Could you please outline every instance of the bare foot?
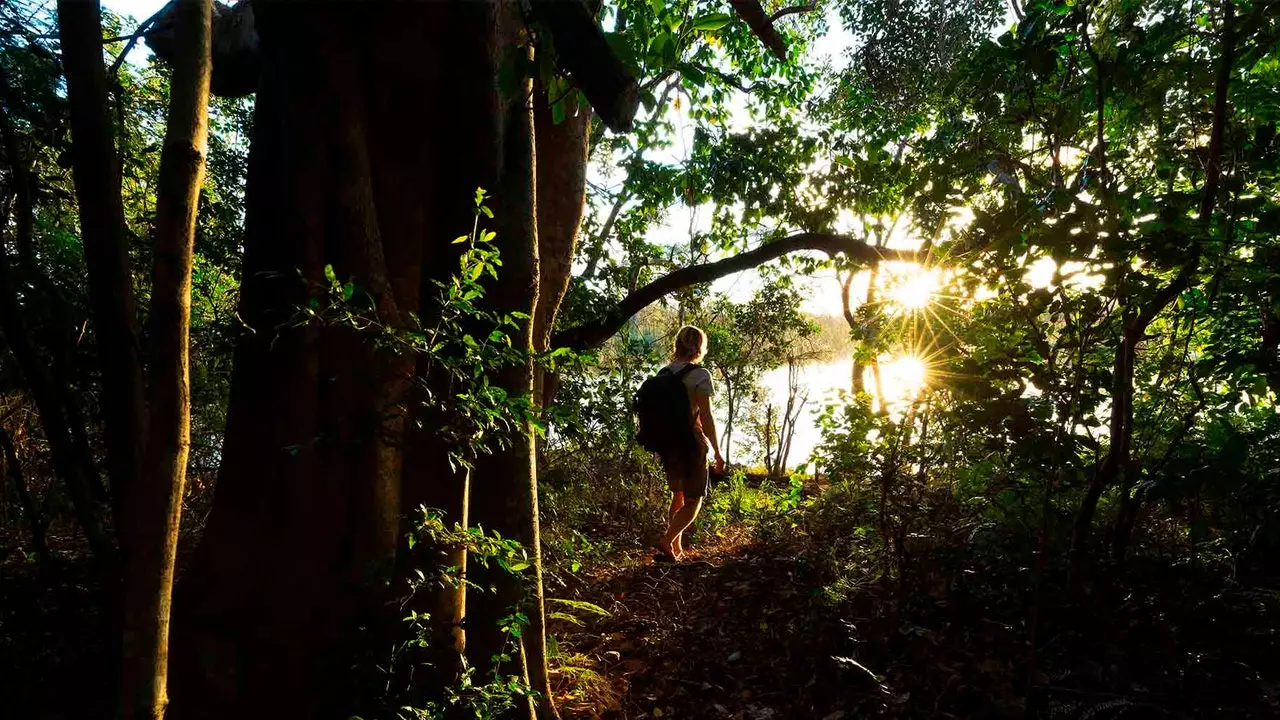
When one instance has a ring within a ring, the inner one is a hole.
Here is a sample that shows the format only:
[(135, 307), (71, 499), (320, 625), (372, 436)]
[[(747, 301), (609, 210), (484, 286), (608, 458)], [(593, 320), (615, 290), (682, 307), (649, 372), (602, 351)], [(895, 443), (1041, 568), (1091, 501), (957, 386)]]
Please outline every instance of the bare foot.
[(657, 546), (657, 555), (655, 555), (655, 561), (660, 557), (666, 560), (675, 560), (679, 558), (679, 554), (674, 547), (673, 541), (669, 540), (664, 536), (659, 542)]

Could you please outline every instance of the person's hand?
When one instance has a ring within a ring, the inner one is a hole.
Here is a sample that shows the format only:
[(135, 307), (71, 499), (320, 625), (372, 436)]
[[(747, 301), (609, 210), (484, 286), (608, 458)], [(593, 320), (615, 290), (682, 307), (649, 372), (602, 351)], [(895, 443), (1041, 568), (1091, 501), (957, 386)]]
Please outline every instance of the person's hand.
[(724, 471), (725, 462), (721, 454), (717, 451), (714, 458), (714, 469), (717, 474), (722, 474)]

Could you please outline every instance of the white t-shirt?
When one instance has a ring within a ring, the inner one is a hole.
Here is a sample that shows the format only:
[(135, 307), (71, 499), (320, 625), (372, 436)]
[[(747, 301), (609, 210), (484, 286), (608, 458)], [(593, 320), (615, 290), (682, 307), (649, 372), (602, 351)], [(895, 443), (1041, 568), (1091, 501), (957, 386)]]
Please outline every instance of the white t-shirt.
[[(713, 379), (709, 371), (704, 367), (697, 367), (684, 375), (682, 379), (691, 396), (695, 391), (709, 397), (715, 394)], [(691, 363), (677, 361), (669, 364), (665, 369), (669, 372), (678, 373)]]

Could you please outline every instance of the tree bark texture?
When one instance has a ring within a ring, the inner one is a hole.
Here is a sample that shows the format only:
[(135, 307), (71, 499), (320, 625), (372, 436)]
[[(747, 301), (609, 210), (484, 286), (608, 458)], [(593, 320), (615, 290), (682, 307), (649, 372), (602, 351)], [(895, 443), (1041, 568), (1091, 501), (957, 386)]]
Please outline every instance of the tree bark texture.
[(125, 595), (120, 718), (162, 720), (166, 710), (171, 599), (190, 438), (189, 343), (192, 271), (198, 205), (207, 148), (207, 120), (211, 66), (211, 0), (177, 0), (174, 29), (179, 46), (173, 65), (168, 119), (158, 182), (154, 263), (149, 322), (152, 348), (149, 372), (148, 435), (144, 448), (142, 471), (126, 508), (128, 515), (120, 533), (128, 533), (130, 551), (124, 570)]
[(123, 517), (128, 495), (139, 474), (145, 426), (144, 393), (131, 265), (121, 192), (121, 174), (116, 149), (102, 49), (101, 6), (96, 0), (61, 0), (57, 3), (58, 23), (70, 111), (72, 172), (79, 209), (82, 241), (86, 258), (96, 342), (103, 369), (103, 414), (108, 450), (107, 464), (115, 517)]
[[(237, 348), (224, 454), (213, 511), (188, 577), (180, 586), (175, 637), (183, 668), (174, 688), (174, 713), (185, 718), (325, 717), (346, 694), (352, 630), (400, 590), (387, 586), (404, 516), (422, 504), (443, 508), (449, 522), (465, 522), (466, 483), (447, 464), (447, 449), (428, 419), (415, 413), (407, 429), (404, 402), (415, 367), (414, 359), (379, 351), (351, 328), (298, 320), (300, 307), (326, 302), (324, 266), (373, 297), (380, 317), (392, 325), (418, 312), (426, 325), (438, 311), (435, 279), (447, 279), (457, 268), (456, 236), (470, 229), (476, 187), (490, 191), (504, 263), (503, 276), (488, 299), (494, 309), (518, 309), (533, 316), (538, 273), (534, 226), (532, 120), (526, 103), (503, 103), (498, 83), (503, 36), (498, 3), (404, 3), (303, 5), (263, 2), (254, 7), (263, 65), (250, 162), (246, 248), (240, 314), (251, 329)], [(530, 438), (525, 434), (476, 469), (470, 511), (487, 527), (537, 547)], [(527, 364), (492, 379), (514, 396), (531, 388), (532, 370)], [(494, 606), (478, 602), (468, 630), (492, 619)], [(449, 616), (474, 605), (453, 593)], [(516, 342), (532, 344), (532, 326), (527, 323)]]

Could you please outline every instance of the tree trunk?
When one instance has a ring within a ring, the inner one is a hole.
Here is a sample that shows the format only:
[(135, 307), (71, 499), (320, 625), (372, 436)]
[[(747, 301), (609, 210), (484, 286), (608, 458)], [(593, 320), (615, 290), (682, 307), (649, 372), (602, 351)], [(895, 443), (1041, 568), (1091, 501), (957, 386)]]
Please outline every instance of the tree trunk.
[(120, 716), (126, 720), (141, 719), (163, 720), (167, 705), (168, 646), (171, 597), (190, 438), (189, 339), (193, 254), (199, 197), (205, 164), (210, 73), (212, 0), (178, 0), (175, 16), (178, 51), (175, 58), (166, 133), (158, 183), (154, 265), (150, 311), (151, 356), (148, 436), (144, 450), (142, 472), (129, 498), (126, 528), (131, 549), (124, 572), (125, 596), (122, 670), (123, 676)]
[(732, 445), (731, 445), (738, 400), (737, 394), (730, 375), (722, 368), (722, 378), (725, 389), (726, 407), (726, 420), (721, 442), (724, 460), (726, 465), (730, 464)]
[[(572, 265), (585, 205), (586, 172), (592, 112), (588, 107), (569, 108), (569, 114), (559, 123), (555, 123), (545, 89), (535, 83), (533, 97), (533, 119), (536, 210), (536, 233), (538, 278), (532, 333), (533, 350), (547, 352), (556, 316), (572, 276)], [(535, 546), (537, 565), (535, 612), (530, 615), (531, 624), (528, 633), (535, 646), (526, 655), (532, 687), (542, 695), (538, 713), (545, 718), (558, 716), (551, 699), (551, 691), (545, 656), (545, 616), (542, 596), (540, 546)], [(550, 404), (558, 384), (556, 375), (540, 366), (534, 366), (534, 396), (544, 408)], [(535, 512), (531, 537), (538, 537)], [(534, 472), (532, 498), (536, 502), (536, 476)]]
[[(854, 337), (855, 341), (861, 339), (856, 336), (859, 324), (853, 310), (851, 299), (851, 285), (856, 273), (849, 269), (841, 280), (841, 294), (842, 312), (850, 331), (850, 335)], [(865, 383), (864, 379), (865, 365), (860, 359), (857, 348), (855, 345), (851, 366), (851, 390), (855, 395), (865, 392)]]
[[(475, 464), (472, 493), (447, 463), (448, 449), (428, 419), (414, 410), (407, 434), (403, 409), (415, 361), (374, 351), (371, 342), (350, 328), (296, 320), (310, 299), (325, 303), (325, 264), (375, 299), (380, 318), (392, 324), (414, 312), (426, 326), (438, 311), (436, 279), (447, 279), (457, 268), (457, 248), (449, 241), (470, 228), (475, 188), (490, 190), (503, 257), (502, 279), (486, 298), (490, 309), (534, 311), (538, 278), (530, 112), (524, 102), (502, 103), (498, 72), (515, 24), (498, 3), (405, 3), (304, 5), (263, 3), (255, 8), (263, 68), (250, 162), (246, 247), (240, 314), (251, 329), (236, 350), (226, 441), (213, 512), (191, 570), (179, 588), (175, 651), (182, 655), (181, 683), (175, 669), (174, 712), (185, 718), (329, 716), (339, 711), (369, 712), (337, 704), (351, 698), (349, 663), (361, 620), (384, 610), (398, 588), (388, 586), (401, 513), (425, 503), (446, 510), (447, 521), (479, 523), (525, 542), (539, 571), (532, 445), (527, 427), (509, 447)], [(499, 610), (518, 593), (501, 579), (498, 598), (472, 594), (465, 602), (468, 655), (486, 658)], [(513, 395), (530, 392), (533, 369), (525, 365), (497, 373), (490, 380)], [(523, 347), (532, 346), (532, 323), (525, 323), (514, 340)], [(531, 667), (546, 655), (535, 638), (528, 638)], [(464, 609), (460, 594), (447, 594), (449, 618)], [(441, 111), (441, 101), (467, 112)]]
[[(247, 196), (246, 242), (240, 315), (251, 329), (236, 351), (225, 445), (213, 510), (188, 580), (179, 587), (177, 639), (183, 667), (175, 682), (174, 710), (183, 717), (318, 717), (350, 697), (348, 660), (360, 619), (378, 612), (392, 590), (387, 584), (399, 534), (401, 512), (408, 501), (430, 502), (461, 487), (437, 444), (426, 444), (406, 466), (403, 401), (415, 360), (374, 349), (371, 341), (349, 327), (296, 320), (307, 301), (327, 302), (325, 265), (373, 299), (379, 319), (393, 326), (425, 302), (434, 303), (436, 288), (423, 279), (447, 277), (456, 264), (448, 241), (470, 226), (471, 199), (481, 177), (477, 142), (493, 142), (483, 114), (440, 112), (441, 97), (476, 111), (488, 73), (466, 71), (483, 57), (484, 12), (451, 4), (305, 5), (262, 3), (255, 10), (264, 70), (256, 107)], [(446, 58), (464, 72), (444, 74)]]
[(30, 493), (16, 449), (9, 433), (4, 427), (0, 427), (0, 467), (4, 468), (4, 479), (12, 483), (27, 523), (31, 541), (31, 548), (45, 572), (51, 570), (53, 559), (48, 547), (46, 535), (47, 521), (44, 514)]
[(142, 367), (140, 359), (133, 282), (121, 192), (121, 175), (108, 99), (108, 87), (102, 52), (101, 6), (97, 0), (59, 0), (56, 7), (71, 121), (71, 161), (87, 267), (95, 336), (103, 372), (103, 414), (108, 450), (107, 462), (115, 518), (124, 517), (127, 496), (138, 475), (145, 427)]

